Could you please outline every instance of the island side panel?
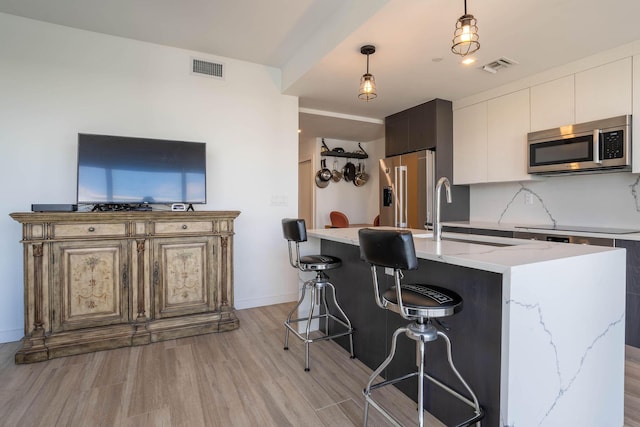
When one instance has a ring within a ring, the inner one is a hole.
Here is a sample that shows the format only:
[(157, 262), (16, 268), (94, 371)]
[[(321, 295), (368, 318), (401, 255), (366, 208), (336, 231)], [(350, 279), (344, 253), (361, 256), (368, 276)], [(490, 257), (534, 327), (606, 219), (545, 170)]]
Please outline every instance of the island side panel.
[(511, 273), (510, 292), (506, 300), (508, 316), (508, 372), (509, 380), (504, 417), (506, 425), (523, 426), (622, 426), (624, 407), (625, 271), (625, 252), (617, 250), (515, 267)]
[[(489, 272), (420, 259), (418, 270), (405, 272), (406, 283), (426, 283), (441, 286), (458, 292), (464, 300), (463, 310), (455, 315), (441, 319), (450, 330), (446, 332), (452, 341), (454, 363), (462, 375), (474, 390), (487, 415), (482, 425), (497, 426), (500, 422), (500, 403), (502, 316), (502, 274)], [(368, 265), (360, 260), (358, 246), (322, 240), (322, 253), (338, 256), (343, 260), (343, 266), (329, 273), (336, 288), (339, 302), (355, 327), (354, 344), (356, 357), (374, 370), (388, 354), (392, 334), (396, 329), (409, 323), (397, 314), (380, 308), (375, 304), (370, 269)], [(463, 420), (466, 414), (472, 415), (470, 409), (437, 387), (427, 383), (425, 408), (448, 425), (453, 425)], [(443, 340), (427, 344), (426, 356), (427, 372), (449, 384), (459, 391), (464, 391), (450, 371), (446, 358), (446, 350)], [(415, 366), (415, 343), (400, 335), (396, 357), (384, 375), (388, 377), (396, 377), (413, 370)], [(398, 388), (417, 401), (417, 387), (416, 378), (398, 383)], [(391, 286), (392, 277), (381, 274), (381, 287)], [(337, 340), (346, 350), (348, 341), (342, 338)]]

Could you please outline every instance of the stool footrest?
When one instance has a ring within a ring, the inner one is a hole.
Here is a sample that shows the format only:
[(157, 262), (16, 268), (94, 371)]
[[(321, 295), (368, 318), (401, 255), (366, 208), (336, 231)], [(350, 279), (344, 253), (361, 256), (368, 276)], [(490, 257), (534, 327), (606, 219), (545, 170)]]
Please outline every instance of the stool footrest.
[[(388, 385), (392, 385), (415, 376), (417, 376), (420, 374), (417, 372), (413, 372), (400, 377), (383, 381), (379, 383), (375, 384), (370, 387), (370, 390), (374, 390), (381, 387)], [(365, 392), (366, 394), (366, 389)]]
[(329, 334), (321, 332), (324, 335), (314, 338), (309, 338), (306, 333), (304, 335), (297, 331), (291, 324), (298, 322), (304, 321), (308, 321), (309, 317), (295, 319), (291, 319), (290, 321), (284, 323), (285, 327), (289, 330), (305, 343), (309, 342), (310, 343), (317, 341), (327, 340), (351, 334), (353, 333), (353, 328), (342, 320), (331, 314), (323, 314), (314, 316), (310, 319), (330, 318), (336, 322), (348, 329), (346, 331)]

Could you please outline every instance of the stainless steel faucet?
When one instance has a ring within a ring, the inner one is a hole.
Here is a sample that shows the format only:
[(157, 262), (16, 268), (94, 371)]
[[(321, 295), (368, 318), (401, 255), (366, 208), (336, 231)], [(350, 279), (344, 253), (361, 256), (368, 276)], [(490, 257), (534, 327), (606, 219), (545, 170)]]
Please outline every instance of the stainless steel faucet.
[(436, 185), (435, 194), (435, 205), (434, 203), (435, 217), (433, 223), (433, 237), (434, 241), (441, 241), (441, 227), (442, 229), (440, 218), (440, 198), (441, 188), (444, 184), (446, 193), (447, 203), (451, 203), (452, 201), (450, 183), (447, 177), (441, 177), (438, 181)]

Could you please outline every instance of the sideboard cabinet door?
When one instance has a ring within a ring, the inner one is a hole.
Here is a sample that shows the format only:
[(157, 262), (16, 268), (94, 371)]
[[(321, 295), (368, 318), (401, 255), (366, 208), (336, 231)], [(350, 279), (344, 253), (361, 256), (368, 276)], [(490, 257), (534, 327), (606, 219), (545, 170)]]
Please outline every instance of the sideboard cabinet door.
[(202, 236), (204, 237), (160, 238), (154, 240), (154, 254), (152, 280), (155, 295), (154, 302), (154, 318), (165, 318), (212, 311), (217, 309), (216, 304), (217, 294), (217, 272), (214, 267), (218, 250), (218, 237)]
[(129, 274), (127, 240), (95, 240), (93, 241), (75, 241), (57, 242), (52, 245), (53, 260), (52, 295), (52, 332), (57, 332), (124, 323), (129, 321)]

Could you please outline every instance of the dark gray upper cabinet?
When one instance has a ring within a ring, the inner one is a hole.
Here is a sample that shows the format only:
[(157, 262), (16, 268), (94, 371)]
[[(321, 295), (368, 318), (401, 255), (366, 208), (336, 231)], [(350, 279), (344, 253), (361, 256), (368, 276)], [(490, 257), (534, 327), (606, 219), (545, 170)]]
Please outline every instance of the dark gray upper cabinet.
[(392, 115), (385, 118), (385, 151), (386, 157), (397, 155), (409, 152), (408, 148), (409, 132), (409, 115), (407, 111), (403, 111)]
[(438, 145), (445, 143), (451, 144), (452, 138), (452, 106), (450, 101), (435, 99), (430, 101), (389, 116), (385, 120), (385, 128), (386, 148), (385, 153), (387, 157), (427, 149), (438, 149)]
[[(385, 156), (389, 157), (427, 149), (436, 151), (436, 162), (435, 173), (436, 179), (445, 176), (453, 183), (453, 114), (451, 101), (436, 98), (430, 101), (389, 116), (385, 118)], [(441, 218), (447, 221), (469, 220), (469, 187), (456, 185), (452, 187), (453, 204), (442, 203), (441, 207)]]

